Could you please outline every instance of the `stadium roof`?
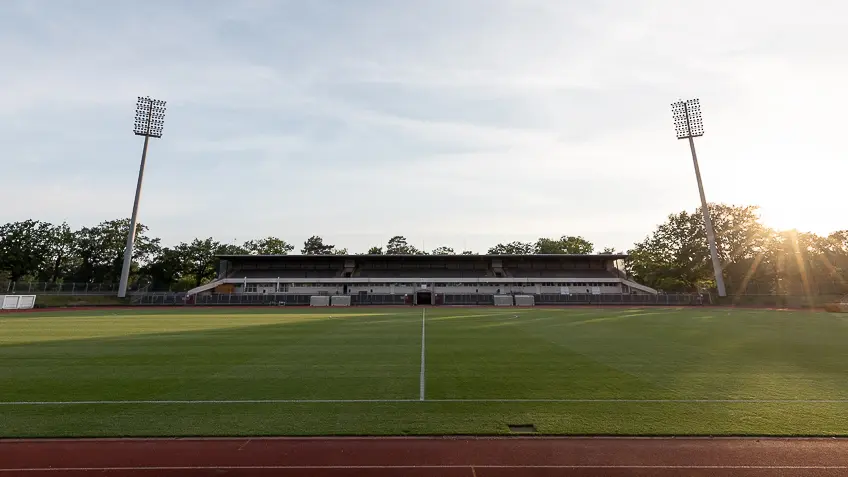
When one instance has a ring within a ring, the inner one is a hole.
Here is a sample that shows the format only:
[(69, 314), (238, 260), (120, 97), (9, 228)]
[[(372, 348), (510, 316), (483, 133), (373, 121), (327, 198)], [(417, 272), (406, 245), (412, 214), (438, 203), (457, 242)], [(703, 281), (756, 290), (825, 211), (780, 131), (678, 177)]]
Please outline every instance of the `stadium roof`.
[(332, 254), (318, 255), (290, 254), (292, 255), (215, 255), (221, 259), (234, 259), (247, 260), (272, 259), (276, 260), (285, 259), (297, 259), (318, 260), (331, 258), (340, 259), (399, 259), (424, 260), (436, 258), (443, 259), (457, 259), (461, 260), (476, 259), (514, 258), (529, 259), (555, 258), (564, 259), (598, 259), (615, 260), (627, 258), (627, 254), (535, 254), (519, 255), (497, 254), (465, 255), (426, 255), (422, 254), (408, 255), (381, 254), (377, 255), (362, 254), (358, 255), (336, 255)]

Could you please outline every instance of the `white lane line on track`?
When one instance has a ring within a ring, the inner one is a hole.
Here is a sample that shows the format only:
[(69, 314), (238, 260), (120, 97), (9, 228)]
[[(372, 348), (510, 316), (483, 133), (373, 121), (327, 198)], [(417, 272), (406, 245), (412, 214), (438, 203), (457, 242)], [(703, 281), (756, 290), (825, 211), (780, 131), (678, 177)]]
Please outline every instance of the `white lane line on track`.
[(571, 465), (464, 465), (456, 464), (454, 465), (344, 465), (318, 466), (296, 465), (289, 466), (281, 465), (227, 466), (159, 466), (121, 467), (58, 467), (36, 468), (0, 468), (0, 472), (48, 472), (52, 471), (63, 472), (75, 471), (81, 472), (128, 471), (220, 470), (302, 470), (321, 469), (334, 470), (357, 469), (450, 469), (464, 468), (501, 469), (648, 469), (660, 470), (664, 469), (695, 470), (839, 470), (848, 469), (848, 465), (690, 465)]

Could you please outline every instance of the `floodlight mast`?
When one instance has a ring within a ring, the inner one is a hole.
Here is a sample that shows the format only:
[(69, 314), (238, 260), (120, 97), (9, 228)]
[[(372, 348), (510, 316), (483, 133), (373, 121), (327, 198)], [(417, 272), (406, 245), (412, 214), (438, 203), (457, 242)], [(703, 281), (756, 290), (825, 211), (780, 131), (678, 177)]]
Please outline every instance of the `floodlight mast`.
[(680, 101), (672, 104), (672, 109), (675, 122), (675, 127), (678, 139), (688, 139), (701, 201), (705, 226), (715, 277), (718, 294), (722, 297), (726, 296), (726, 290), (723, 278), (722, 267), (718, 254), (713, 226), (705, 194), (694, 142), (694, 137), (699, 137), (704, 135), (699, 99), (690, 99), (692, 100)]
[(149, 141), (150, 137), (161, 138), (164, 123), (165, 107), (166, 102), (145, 97), (138, 97), (135, 118), (134, 135), (144, 136), (144, 141), (133, 207), (127, 239), (118, 293), (118, 297), (122, 298), (126, 296), (128, 285), (128, 281), (132, 260), (133, 249), (136, 233), (138, 212)]

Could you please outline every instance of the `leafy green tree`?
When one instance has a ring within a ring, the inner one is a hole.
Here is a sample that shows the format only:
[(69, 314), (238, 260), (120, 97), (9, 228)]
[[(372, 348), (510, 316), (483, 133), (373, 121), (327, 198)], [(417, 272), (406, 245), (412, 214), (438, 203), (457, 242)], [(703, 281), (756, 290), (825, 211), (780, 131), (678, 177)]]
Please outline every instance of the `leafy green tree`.
[(185, 260), (188, 258), (184, 253), (184, 249), (166, 247), (160, 250), (158, 253), (141, 271), (144, 276), (151, 281), (155, 289), (170, 289), (182, 278), (183, 272), (187, 269)]
[(590, 242), (582, 237), (578, 236), (563, 236), (559, 239), (539, 238), (534, 247), (534, 254), (591, 254), (594, 249), (594, 245)]
[(259, 240), (252, 240), (245, 242), (243, 248), (248, 251), (249, 254), (258, 255), (288, 255), (294, 248), (294, 246), (279, 238), (269, 236)]
[(383, 251), (382, 247), (373, 246), (368, 250), (367, 254), (370, 255), (382, 255)]
[(183, 264), (181, 275), (193, 278), (194, 286), (198, 286), (215, 278), (216, 274), (216, 267), (218, 262), (215, 256), (219, 254), (222, 248), (221, 244), (210, 237), (202, 240), (196, 239), (189, 243), (182, 243), (175, 247), (175, 250)]
[(408, 243), (406, 238), (402, 236), (395, 236), (388, 240), (385, 255), (418, 255), (423, 253)]
[(711, 280), (708, 248), (706, 243), (702, 221), (696, 216), (683, 211), (677, 214), (669, 215), (666, 222), (658, 226), (652, 234), (629, 251), (630, 258), (628, 267), (637, 280), (649, 286), (666, 291), (691, 291)]
[(335, 245), (324, 244), (323, 239), (319, 236), (313, 236), (305, 240), (301, 253), (305, 255), (329, 255), (336, 254)]
[(73, 255), (76, 238), (75, 234), (66, 222), (61, 223), (63, 224), (51, 227), (49, 234), (49, 245), (50, 249), (47, 263), (39, 276), (41, 280), (55, 283), (61, 278), (68, 275), (70, 271), (69, 268), (73, 263)]
[(431, 252), (432, 255), (454, 255), (455, 253), (454, 249), (450, 247), (444, 246), (440, 246), (442, 247), (438, 247)]
[(216, 255), (247, 255), (251, 253), (242, 246), (233, 244), (219, 244), (216, 250)]
[[(665, 223), (658, 226), (655, 232), (630, 250), (628, 265), (636, 279), (648, 285), (668, 291), (685, 291), (714, 286), (714, 274), (701, 210), (697, 209), (694, 213), (682, 212), (670, 215)], [(743, 292), (750, 287), (759, 290), (771, 290), (776, 282), (777, 272), (774, 266), (786, 253), (773, 231), (762, 225), (756, 207), (743, 207), (720, 204), (709, 204), (716, 234), (716, 242), (726, 284), (731, 293)]]
[[(93, 227), (84, 227), (76, 233), (74, 252), (78, 257), (79, 262), (75, 271), (71, 274), (73, 280), (81, 282), (117, 282), (120, 278), (130, 219), (118, 219), (103, 222)], [(146, 236), (147, 227), (142, 224), (137, 224), (135, 241), (133, 250), (131, 270), (134, 275), (140, 264), (145, 264), (158, 253), (160, 240)]]
[(488, 254), (493, 255), (528, 255), (534, 253), (534, 244), (516, 241), (505, 244), (498, 244), (488, 250)]
[(7, 272), (11, 281), (16, 281), (25, 276), (35, 276), (45, 267), (45, 263), (50, 255), (52, 231), (53, 227), (50, 223), (32, 220), (27, 220), (22, 222), (8, 223), (0, 226), (0, 269)]

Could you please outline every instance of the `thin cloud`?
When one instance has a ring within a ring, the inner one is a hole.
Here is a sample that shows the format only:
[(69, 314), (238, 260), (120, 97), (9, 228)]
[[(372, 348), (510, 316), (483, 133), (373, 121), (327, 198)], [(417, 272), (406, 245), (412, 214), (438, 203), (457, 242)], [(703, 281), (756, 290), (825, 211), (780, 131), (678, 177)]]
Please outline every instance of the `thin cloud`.
[(699, 205), (687, 145), (674, 139), (668, 104), (678, 98), (701, 97), (708, 135), (697, 142), (709, 200), (762, 205), (767, 220), (821, 233), (844, 227), (840, 181), (848, 172), (839, 141), (848, 77), (841, 46), (848, 42), (848, 5), (842, 2), (775, 1), (764, 10), (760, 2), (599, 1), (437, 0), (429, 2), (168, 1), (64, 4), (42, 0), (18, 0), (0, 4), (0, 51), (7, 74), (0, 76), (0, 141), (4, 146), (0, 191), (1, 221), (40, 218), (69, 221), (78, 226), (130, 213), (141, 141), (130, 133), (135, 96), (149, 95), (169, 101), (164, 137), (151, 145), (140, 219), (167, 243), (203, 236), (248, 238), (274, 234), (298, 243), (315, 232), (353, 250), (364, 250), (398, 233), (413, 241), (482, 251), (496, 241), (542, 235), (581, 234), (601, 245), (625, 249), (671, 212)]

